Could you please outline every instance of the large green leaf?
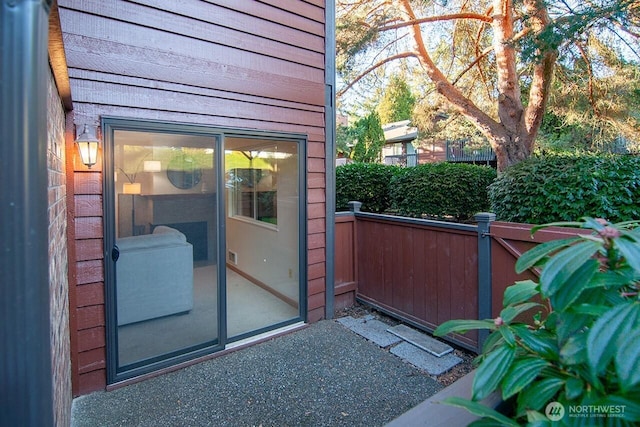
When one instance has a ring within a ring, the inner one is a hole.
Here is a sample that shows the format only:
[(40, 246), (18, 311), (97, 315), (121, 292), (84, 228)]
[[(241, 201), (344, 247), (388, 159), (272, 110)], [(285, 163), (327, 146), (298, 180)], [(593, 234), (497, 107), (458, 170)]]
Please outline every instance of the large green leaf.
[(568, 400), (572, 400), (577, 398), (584, 392), (585, 382), (580, 378), (575, 377), (571, 377), (566, 380), (565, 389), (565, 394)]
[(527, 357), (518, 360), (512, 364), (511, 368), (506, 375), (502, 383), (502, 394), (503, 400), (506, 400), (526, 387), (536, 378), (545, 367), (549, 366), (549, 363), (543, 359), (534, 357)]
[(481, 329), (486, 329), (495, 330), (496, 326), (492, 320), (471, 320), (458, 319), (447, 321), (437, 327), (433, 334), (436, 336), (443, 336), (452, 332), (463, 333), (470, 330)]
[(562, 347), (560, 351), (560, 357), (563, 364), (568, 365), (576, 365), (585, 363), (587, 359), (586, 346), (587, 333), (579, 333), (569, 337), (565, 344)]
[(453, 397), (449, 397), (443, 400), (443, 402), (449, 405), (463, 408), (475, 415), (481, 417), (486, 417), (495, 420), (505, 426), (519, 427), (519, 424), (493, 409), (486, 406), (480, 403), (454, 396)]
[(535, 295), (538, 294), (538, 284), (531, 280), (527, 280), (523, 281), (520, 281), (506, 288), (504, 293), (503, 300), (503, 306), (505, 307), (513, 304), (517, 304), (528, 300)]
[(552, 253), (581, 239), (578, 237), (573, 237), (571, 238), (555, 240), (543, 243), (538, 245), (521, 255), (517, 260), (515, 268), (517, 273), (521, 273), (530, 268), (537, 265), (541, 260)]
[(497, 388), (505, 374), (509, 369), (515, 357), (515, 348), (507, 345), (498, 348), (486, 356), (478, 368), (475, 375), (472, 388), (472, 400), (482, 400)]
[(558, 288), (558, 289), (550, 298), (553, 309), (562, 312), (579, 298), (584, 288), (589, 285), (597, 272), (598, 272), (600, 265), (598, 261), (594, 259), (589, 259), (574, 272), (568, 280), (566, 285)]
[(619, 348), (615, 355), (615, 361), (616, 371), (619, 377), (621, 387), (623, 391), (627, 391), (640, 382), (640, 330), (636, 324), (635, 329), (631, 331), (628, 336), (620, 337), (618, 344)]
[(615, 240), (615, 245), (618, 249), (624, 256), (628, 264), (636, 271), (640, 272), (640, 243), (628, 240), (624, 238), (620, 238)]
[(512, 325), (512, 329), (520, 339), (521, 344), (533, 352), (543, 357), (553, 360), (557, 360), (558, 356), (558, 348), (555, 337), (551, 332), (541, 329), (531, 330), (525, 325)]
[(536, 382), (530, 387), (518, 395), (518, 413), (521, 414), (528, 410), (534, 410), (538, 411), (545, 407), (550, 401), (564, 385), (564, 380), (557, 378), (546, 378)]
[(632, 328), (637, 327), (637, 323), (640, 305), (631, 303), (616, 306), (595, 321), (588, 334), (587, 341), (587, 355), (590, 366), (594, 373), (598, 374), (603, 371), (616, 352), (616, 344), (621, 337), (626, 337)]
[(505, 308), (500, 312), (500, 316), (505, 323), (509, 323), (513, 321), (515, 317), (516, 317), (520, 314), (525, 312), (533, 308), (542, 306), (538, 303), (524, 303), (516, 305), (512, 306), (509, 306)]
[(573, 273), (592, 257), (602, 246), (597, 242), (589, 241), (584, 241), (563, 250), (556, 254), (546, 263), (544, 268), (540, 277), (541, 291), (546, 296), (551, 296), (562, 286), (569, 280)]

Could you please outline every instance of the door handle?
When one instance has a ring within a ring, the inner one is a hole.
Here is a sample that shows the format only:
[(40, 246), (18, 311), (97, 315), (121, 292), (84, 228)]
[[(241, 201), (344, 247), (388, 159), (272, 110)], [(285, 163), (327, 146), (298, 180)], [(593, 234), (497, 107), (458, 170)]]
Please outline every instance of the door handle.
[(116, 245), (115, 244), (111, 252), (111, 256), (113, 261), (116, 262), (118, 261), (120, 254), (119, 247)]

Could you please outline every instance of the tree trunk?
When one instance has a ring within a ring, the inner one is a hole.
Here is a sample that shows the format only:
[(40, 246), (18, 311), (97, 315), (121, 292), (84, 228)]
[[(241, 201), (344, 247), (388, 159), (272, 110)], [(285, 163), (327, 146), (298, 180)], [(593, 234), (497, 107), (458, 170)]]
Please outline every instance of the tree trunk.
[[(513, 0), (493, 0), (491, 22), (493, 33), (493, 49), (495, 56), (497, 79), (499, 121), (495, 120), (477, 106), (446, 78), (440, 69), (436, 66), (426, 48), (416, 16), (409, 0), (398, 0), (404, 11), (406, 22), (413, 22), (410, 28), (416, 44), (416, 56), (435, 85), (437, 91), (447, 99), (454, 108), (476, 126), (480, 132), (486, 136), (496, 154), (498, 174), (502, 172), (510, 166), (528, 158), (532, 153), (536, 136), (541, 124), (549, 94), (557, 52), (552, 50), (540, 53), (540, 59), (534, 66), (529, 94), (529, 105), (525, 108), (521, 98), (519, 76), (517, 70), (516, 50), (513, 42), (514, 30), (514, 7)], [(537, 35), (550, 23), (544, 0), (525, 0), (525, 6), (531, 22), (531, 30)]]
[(502, 173), (509, 167), (521, 161), (526, 159), (531, 155), (533, 143), (531, 136), (523, 126), (519, 133), (506, 133), (499, 135), (491, 135), (490, 140), (491, 145), (496, 155), (498, 173)]

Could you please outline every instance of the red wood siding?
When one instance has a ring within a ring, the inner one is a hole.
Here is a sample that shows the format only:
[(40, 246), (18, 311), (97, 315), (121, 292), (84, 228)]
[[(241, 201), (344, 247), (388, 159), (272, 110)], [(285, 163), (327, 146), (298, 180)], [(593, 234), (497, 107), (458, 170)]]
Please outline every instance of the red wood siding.
[[(108, 0), (97, 2), (78, 0), (59, 0), (59, 9), (74, 108), (73, 125), (98, 124), (103, 115), (303, 134), (308, 135), (308, 243), (308, 319), (313, 322), (324, 317), (325, 279), (325, 99), (325, 4), (323, 0), (289, 1), (186, 0), (178, 2), (167, 0)], [(104, 313), (102, 252), (102, 176), (99, 163), (89, 172), (71, 155), (68, 179), (72, 182), (74, 207), (70, 220), (75, 263), (69, 270), (75, 274), (73, 334), (76, 341), (73, 368), (75, 394), (105, 388), (104, 323), (99, 320)], [(73, 153), (73, 142), (68, 140), (67, 153)]]

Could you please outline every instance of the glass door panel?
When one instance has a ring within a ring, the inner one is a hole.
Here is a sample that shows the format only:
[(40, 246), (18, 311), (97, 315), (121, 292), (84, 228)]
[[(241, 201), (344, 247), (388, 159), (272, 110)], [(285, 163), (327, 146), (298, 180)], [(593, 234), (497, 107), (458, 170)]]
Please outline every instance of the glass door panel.
[(218, 272), (217, 257), (218, 237), (216, 157), (217, 137), (173, 133), (115, 130), (113, 135), (114, 143), (114, 196), (115, 242), (118, 254), (115, 264), (115, 295), (117, 311), (117, 370), (123, 371), (216, 344), (218, 340)]
[(252, 138), (226, 137), (225, 142), (226, 229), (227, 264), (226, 269), (227, 334), (233, 341), (279, 325), (301, 319), (300, 304), (300, 244), (299, 145), (297, 141)]

